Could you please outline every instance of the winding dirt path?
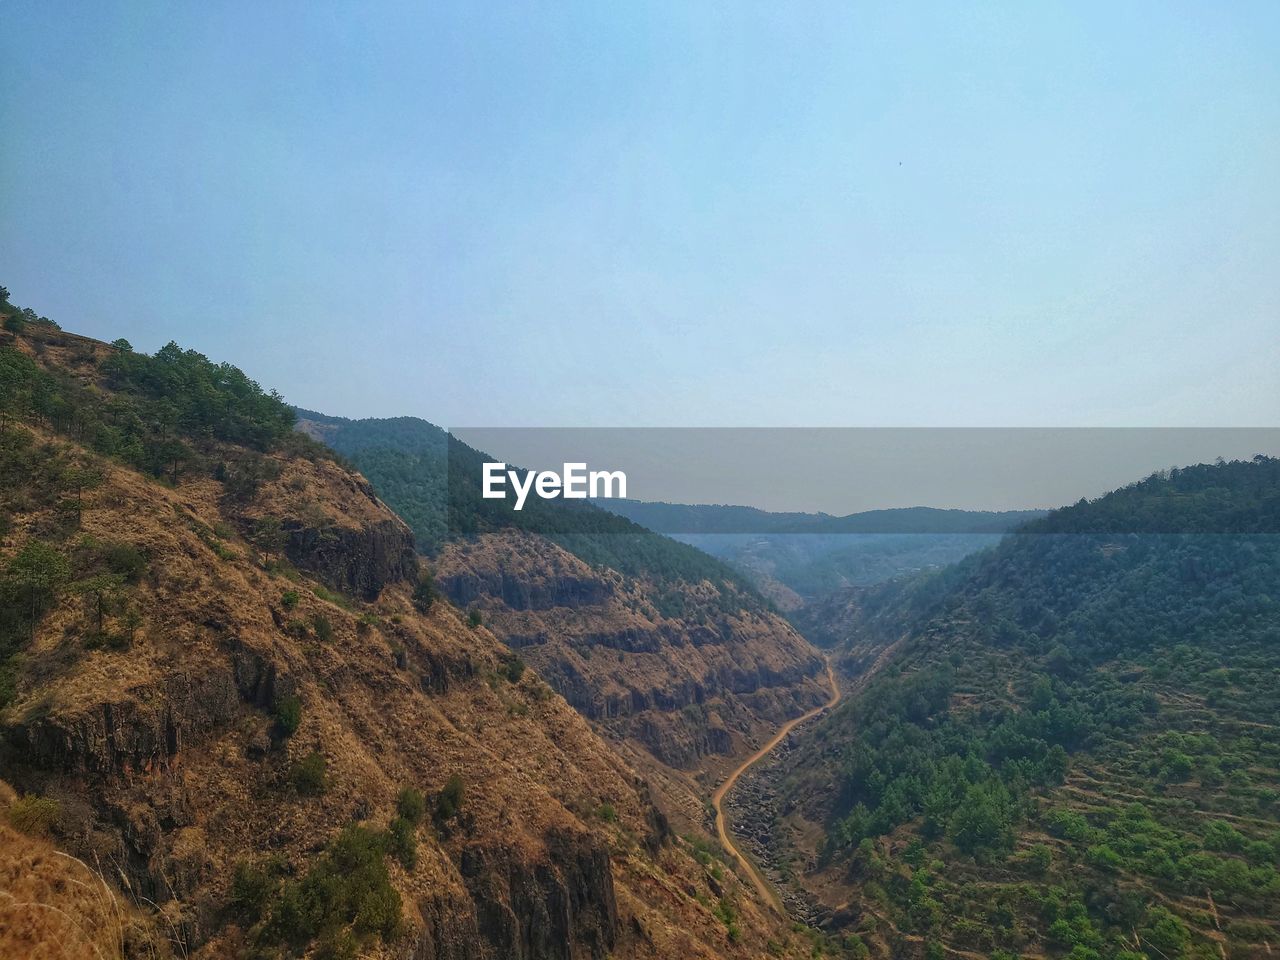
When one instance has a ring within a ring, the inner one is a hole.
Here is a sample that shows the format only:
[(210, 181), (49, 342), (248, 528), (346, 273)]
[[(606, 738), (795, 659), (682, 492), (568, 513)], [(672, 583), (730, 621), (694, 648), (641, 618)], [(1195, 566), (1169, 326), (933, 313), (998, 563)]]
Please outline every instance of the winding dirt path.
[(786, 912), (777, 893), (767, 882), (752, 863), (734, 843), (730, 836), (722, 805), (723, 799), (742, 774), (768, 754), (797, 726), (833, 707), (840, 701), (842, 694), (828, 658), (826, 665), (826, 673), (832, 696), (826, 703), (784, 724), (771, 739), (730, 773), (713, 794), (711, 800), (714, 811), (716, 833), (721, 846), (738, 862), (766, 902), (782, 913)]

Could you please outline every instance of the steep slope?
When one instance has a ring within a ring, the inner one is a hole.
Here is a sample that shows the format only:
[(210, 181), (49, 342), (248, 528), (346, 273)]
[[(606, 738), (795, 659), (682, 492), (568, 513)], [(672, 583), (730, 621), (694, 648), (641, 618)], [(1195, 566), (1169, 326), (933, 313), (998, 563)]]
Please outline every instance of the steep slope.
[(290, 411), (234, 369), (172, 346), (149, 358), (40, 325), (0, 342), (0, 709), (0, 770), (24, 798), (4, 802), (11, 823), (43, 830), (105, 878), (106, 888), (150, 923), (146, 948), (127, 943), (117, 956), (157, 948), (186, 956), (295, 955), (520, 958), (759, 956), (770, 937), (781, 951), (808, 949), (712, 860), (672, 835), (635, 773), (532, 671), (522, 669), (503, 643), (418, 587), (413, 535), (359, 477), (292, 432)]
[(802, 638), (748, 596), (736, 594), (731, 587), (707, 582), (666, 586), (624, 576), (608, 568), (593, 568), (547, 539), (528, 534), (487, 534), (448, 545), (439, 556), (437, 580), (448, 595), (461, 605), (482, 611), (485, 622), (577, 708), (615, 738), (634, 740), (671, 768), (694, 769), (705, 759), (745, 752), (745, 737), (762, 735), (772, 726), (821, 702), (814, 654)]
[(1280, 564), (1280, 460), (1259, 459), (1178, 470), (1054, 513), (944, 574), (871, 593), (857, 613), (865, 651), (898, 641), (886, 665), (834, 715), (801, 736), (793, 750), (753, 786), (761, 802), (779, 802), (798, 879), (825, 909), (830, 927), (857, 931), (878, 956), (1017, 955), (1160, 958), (1264, 955), (1280, 936)]
[[(800, 635), (775, 614), (730, 568), (688, 546), (657, 535), (591, 505), (559, 501), (531, 503), (523, 514), (499, 513), (478, 497), (479, 465), (486, 458), (425, 421), (411, 419), (352, 421), (301, 411), (300, 427), (354, 461), (395, 508), (413, 519), (435, 564), (437, 583), (457, 605), (477, 609), (488, 625), (584, 714), (618, 742), (638, 747), (665, 769), (654, 770), (676, 789), (678, 804), (695, 821), (703, 820), (702, 803), (680, 770), (715, 775), (729, 756), (750, 752), (751, 744), (787, 719), (823, 702), (822, 660)], [(469, 485), (448, 481), (450, 469), (471, 479)]]

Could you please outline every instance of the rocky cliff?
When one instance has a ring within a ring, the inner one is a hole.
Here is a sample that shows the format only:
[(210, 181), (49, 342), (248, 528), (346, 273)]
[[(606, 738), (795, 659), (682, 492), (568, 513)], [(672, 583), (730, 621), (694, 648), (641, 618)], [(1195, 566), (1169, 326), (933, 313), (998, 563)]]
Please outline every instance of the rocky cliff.
[(593, 568), (545, 538), (512, 531), (452, 543), (440, 554), (437, 576), (439, 584), (458, 606), (478, 609), (488, 626), (535, 668), (573, 706), (618, 739), (633, 738), (664, 764), (684, 770), (697, 769), (705, 758), (744, 751), (754, 736), (823, 701), (821, 657), (776, 614), (725, 595), (726, 585), (681, 585), (677, 595), (654, 599), (661, 593), (654, 586), (605, 568)]
[[(415, 603), (412, 537), (359, 477), (314, 451), (247, 454), (216, 443), (199, 448), (210, 464), (241, 457), (256, 464), (254, 484), (233, 485), (212, 470), (192, 469), (166, 483), (91, 451), (55, 422), (34, 415), (10, 417), (0, 428), (5, 476), (31, 478), (3, 490), (0, 565), (16, 591), (36, 582), (18, 577), (39, 556), (52, 574), (17, 656), (8, 661), (0, 727), (0, 769), (24, 800), (4, 800), (16, 824), (27, 807), (47, 812), (33, 825), (76, 856), (160, 931), (148, 947), (194, 957), (247, 956), (268, 948), (299, 954), (358, 946), (362, 956), (550, 960), (594, 958), (758, 956), (770, 937), (786, 944), (789, 935), (743, 885), (696, 859), (655, 808), (643, 781), (534, 670), (515, 669), (513, 654), (486, 627), (474, 627), (448, 602)], [(4, 344), (109, 403), (110, 386), (97, 374), (109, 347), (49, 332), (35, 345), (21, 338)], [(582, 570), (579, 583), (496, 587), (495, 594), (526, 610), (561, 610), (568, 601), (607, 603), (615, 587)], [(337, 901), (315, 904), (359, 871), (343, 857), (386, 880), (381, 926)], [(720, 663), (713, 697), (768, 671)], [(92, 474), (94, 482), (75, 481), (74, 508), (38, 484)], [(422, 820), (405, 820), (405, 790), (425, 798)], [(666, 695), (673, 706), (700, 695), (681, 687)], [(311, 884), (327, 868), (335, 879)]]

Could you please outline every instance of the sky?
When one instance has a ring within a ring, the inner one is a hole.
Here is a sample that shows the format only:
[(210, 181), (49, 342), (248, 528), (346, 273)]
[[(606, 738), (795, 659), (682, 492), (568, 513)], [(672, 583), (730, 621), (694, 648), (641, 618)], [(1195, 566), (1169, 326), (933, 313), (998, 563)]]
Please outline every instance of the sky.
[(482, 3), (73, 3), (6, 1), (0, 33), (0, 279), (15, 300), (77, 332), (153, 351), (170, 339), (233, 363), (298, 405), (347, 416), (417, 415), (448, 426), (1272, 426), (1280, 403), (1280, 3), (1254, 3)]

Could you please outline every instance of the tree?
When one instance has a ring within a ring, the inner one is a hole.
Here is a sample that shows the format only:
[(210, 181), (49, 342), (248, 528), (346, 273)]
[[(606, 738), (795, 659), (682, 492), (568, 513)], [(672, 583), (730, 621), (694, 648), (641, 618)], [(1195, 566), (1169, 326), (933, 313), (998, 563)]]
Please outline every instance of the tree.
[(250, 539), (266, 557), (276, 556), (282, 551), (287, 540), (287, 535), (283, 529), (280, 519), (275, 517), (266, 517), (258, 519), (255, 523), (253, 532)]
[(80, 581), (75, 584), (73, 589), (88, 598), (91, 610), (95, 620), (95, 633), (97, 637), (103, 636), (106, 616), (119, 600), (126, 579), (122, 575), (113, 573), (101, 573)]
[(439, 596), (432, 574), (428, 572), (422, 575), (415, 587), (412, 598), (415, 608), (420, 612), (425, 614), (429, 611)]
[(278, 730), (283, 737), (289, 737), (298, 730), (302, 717), (302, 705), (300, 699), (293, 695), (286, 695), (280, 699), (276, 706), (275, 715)]
[(60, 589), (70, 577), (70, 565), (67, 558), (50, 545), (38, 540), (31, 540), (11, 561), (8, 572), (8, 579), (25, 599), (29, 617), (29, 640), (34, 640), (36, 624), (40, 615), (53, 605)]
[(980, 784), (970, 787), (952, 817), (949, 826), (953, 842), (964, 852), (972, 854), (982, 851), (1008, 846), (1011, 822), (1010, 799), (1007, 791), (1000, 783), (988, 784)]
[(81, 527), (84, 505), (84, 492), (96, 488), (104, 482), (104, 476), (103, 471), (94, 465), (75, 465), (68, 470), (64, 476), (67, 487), (74, 492), (74, 500), (71, 505), (74, 510), (77, 528)]
[(397, 802), (397, 811), (400, 816), (415, 825), (421, 821), (425, 813), (425, 799), (422, 792), (410, 786), (406, 786), (400, 792)]

